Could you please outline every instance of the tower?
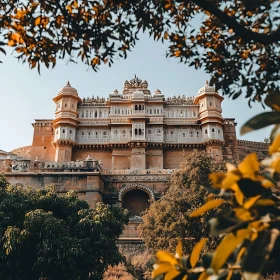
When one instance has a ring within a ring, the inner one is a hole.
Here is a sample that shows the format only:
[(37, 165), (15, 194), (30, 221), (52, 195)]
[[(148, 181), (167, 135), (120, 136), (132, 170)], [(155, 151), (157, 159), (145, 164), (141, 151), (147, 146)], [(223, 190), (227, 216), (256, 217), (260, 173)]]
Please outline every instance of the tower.
[(81, 101), (76, 89), (72, 87), (68, 81), (66, 86), (61, 89), (53, 100), (56, 104), (55, 118), (52, 123), (54, 131), (54, 140), (52, 143), (55, 147), (55, 161), (59, 162), (64, 161), (70, 161), (72, 158), (72, 148), (76, 141), (76, 132), (78, 113), (77, 109), (78, 105)]
[(206, 151), (210, 153), (215, 160), (220, 160), (223, 158), (222, 151), (222, 146), (224, 142), (222, 125), (223, 121), (222, 113), (221, 104), (224, 98), (217, 93), (213, 87), (209, 85), (206, 80), (206, 84), (199, 90), (197, 95), (194, 101), (194, 104), (199, 105), (199, 122), (201, 123), (202, 135), (202, 140), (206, 147)]

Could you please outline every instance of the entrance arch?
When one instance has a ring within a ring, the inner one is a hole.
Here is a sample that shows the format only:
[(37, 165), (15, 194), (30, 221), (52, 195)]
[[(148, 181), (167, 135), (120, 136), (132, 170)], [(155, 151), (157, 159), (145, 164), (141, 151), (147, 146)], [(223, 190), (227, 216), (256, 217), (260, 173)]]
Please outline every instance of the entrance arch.
[(121, 189), (119, 193), (118, 199), (121, 203), (123, 208), (124, 208), (128, 209), (132, 216), (140, 216), (140, 214), (148, 208), (151, 202), (155, 200), (153, 191), (148, 187), (144, 185), (138, 184), (131, 184), (133, 185), (126, 186)]

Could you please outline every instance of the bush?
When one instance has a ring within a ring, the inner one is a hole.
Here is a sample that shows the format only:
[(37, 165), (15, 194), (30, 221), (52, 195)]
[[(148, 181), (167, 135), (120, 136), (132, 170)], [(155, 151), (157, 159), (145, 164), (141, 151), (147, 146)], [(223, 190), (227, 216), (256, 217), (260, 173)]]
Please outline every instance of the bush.
[(121, 262), (123, 258), (116, 245), (116, 239), (121, 233), (128, 220), (128, 212), (99, 203), (95, 209), (91, 209), (86, 201), (79, 200), (75, 191), (60, 195), (55, 192), (53, 188), (46, 188), (38, 190), (24, 189), (20, 187), (7, 186), (9, 187), (0, 189), (0, 279), (11, 280), (19, 279), (24, 280), (36, 280), (41, 279), (48, 280), (65, 279), (69, 280), (86, 279), (101, 279), (104, 272), (109, 265), (115, 265)]

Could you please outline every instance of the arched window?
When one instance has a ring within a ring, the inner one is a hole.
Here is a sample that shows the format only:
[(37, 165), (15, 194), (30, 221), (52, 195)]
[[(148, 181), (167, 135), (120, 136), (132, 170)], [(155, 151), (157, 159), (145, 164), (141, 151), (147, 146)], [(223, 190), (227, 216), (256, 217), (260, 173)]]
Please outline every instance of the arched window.
[(120, 114), (120, 109), (118, 109), (118, 114)]
[(65, 129), (64, 130), (63, 128), (62, 133), (65, 133)]
[(72, 130), (70, 130), (69, 133), (72, 134)]
[(170, 134), (173, 135), (173, 131), (171, 131)]
[(135, 130), (135, 135), (138, 135), (138, 131), (136, 127)]
[(82, 111), (82, 113), (81, 117), (84, 118), (84, 111)]
[(158, 134), (161, 134), (161, 130), (159, 128), (157, 131)]
[(193, 116), (196, 117), (196, 113), (197, 112), (193, 111)]
[(88, 118), (88, 111), (86, 111), (86, 118)]
[(207, 134), (207, 129), (205, 129), (205, 134)]
[(218, 134), (220, 134), (220, 130), (218, 128)]
[(94, 117), (97, 118), (97, 111), (95, 111)]
[(142, 135), (142, 132), (140, 128), (138, 130), (139, 135)]
[(99, 116), (101, 119), (102, 115), (102, 112), (100, 110), (99, 112)]
[(135, 110), (138, 110), (138, 105), (135, 105)]
[(159, 114), (159, 109), (157, 109), (157, 114)]
[(212, 132), (215, 132), (214, 128), (212, 128)]
[(98, 138), (98, 132), (95, 132), (95, 138)]
[(92, 111), (90, 111), (90, 118), (92, 118)]
[(150, 114), (152, 114), (152, 109), (150, 109)]
[(116, 136), (118, 135), (118, 131), (116, 129), (114, 132), (115, 137)]
[(103, 133), (103, 136), (107, 136), (107, 132), (105, 130)]
[(197, 131), (197, 137), (199, 137), (199, 131)]
[(151, 130), (148, 130), (148, 134), (150, 135), (151, 134)]
[(126, 131), (124, 129), (122, 132), (122, 136), (125, 137), (126, 135)]

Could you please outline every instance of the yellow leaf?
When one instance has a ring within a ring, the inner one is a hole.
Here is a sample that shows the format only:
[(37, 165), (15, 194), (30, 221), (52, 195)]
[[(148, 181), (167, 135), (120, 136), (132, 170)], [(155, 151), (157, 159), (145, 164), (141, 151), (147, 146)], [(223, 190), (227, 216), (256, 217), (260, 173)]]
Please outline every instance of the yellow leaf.
[(252, 218), (250, 212), (241, 207), (237, 208), (234, 209), (236, 217), (241, 220), (246, 221), (251, 220)]
[(173, 271), (170, 271), (166, 274), (165, 275), (164, 280), (172, 280), (176, 278), (180, 273), (180, 271), (176, 270), (171, 270)]
[(23, 43), (23, 41), (22, 36), (18, 33), (13, 33), (11, 36), (11, 40), (12, 40), (18, 43)]
[(217, 200), (212, 200), (207, 202), (201, 207), (193, 212), (188, 216), (192, 217), (198, 217), (202, 215), (206, 212), (215, 208), (225, 203), (225, 201), (221, 199), (215, 199)]
[(183, 280), (187, 280), (188, 276), (187, 274), (181, 279)]
[(246, 247), (242, 247), (238, 253), (236, 260), (236, 265), (241, 259), (241, 258), (246, 251)]
[(163, 251), (159, 250), (161, 251), (158, 251), (156, 255), (157, 259), (161, 262), (166, 262), (172, 264), (170, 265), (174, 265), (178, 264), (178, 262), (176, 258), (171, 254), (169, 252)]
[(237, 181), (241, 179), (241, 177), (240, 176), (235, 174), (231, 172), (227, 174), (226, 174), (225, 178), (222, 183), (222, 188), (227, 189), (228, 189), (232, 188), (232, 184), (233, 186)]
[(256, 173), (259, 171), (260, 163), (258, 162), (256, 153), (252, 153), (248, 155), (244, 158), (244, 159), (238, 166), (238, 168), (242, 174), (244, 178), (248, 178), (254, 180), (255, 178)]
[(252, 197), (247, 200), (244, 204), (243, 207), (246, 209), (250, 209), (261, 196), (262, 195), (258, 195), (253, 197)]
[(195, 267), (199, 259), (201, 251), (207, 240), (208, 239), (204, 238), (200, 240), (195, 246), (191, 253), (190, 258), (190, 263), (193, 269)]
[(218, 246), (215, 251), (212, 259), (211, 266), (214, 270), (216, 272), (223, 267), (223, 266), (226, 262), (228, 258), (240, 243), (244, 241), (244, 240), (249, 234), (249, 230), (246, 229), (244, 232), (244, 230), (240, 230), (237, 232), (237, 236), (234, 236), (232, 233), (224, 237), (223, 239)]
[(206, 272), (202, 272), (199, 277), (198, 280), (206, 280), (210, 277), (209, 276)]
[(176, 258), (181, 258), (182, 256), (182, 244), (181, 240), (178, 240), (178, 243), (176, 249)]
[(244, 196), (244, 195), (240, 189), (238, 185), (239, 184), (233, 184), (231, 188), (234, 192), (235, 197), (238, 204), (241, 205), (243, 204)]
[(69, 12), (71, 15), (72, 11), (72, 6), (71, 5), (67, 5), (66, 8)]
[(152, 273), (152, 278), (154, 278), (160, 275), (164, 274), (173, 269), (173, 267), (168, 263), (159, 263), (161, 264), (156, 264), (154, 269)]
[(164, 6), (165, 9), (169, 9), (172, 5), (169, 3)]
[(261, 207), (272, 206), (276, 204), (273, 200), (269, 199), (259, 199), (255, 204), (256, 207)]
[(272, 143), (269, 148), (269, 153), (272, 154), (278, 151), (279, 151), (280, 147), (280, 134), (278, 135), (277, 135)]
[(272, 161), (271, 167), (277, 172), (279, 173), (280, 171), (280, 157), (277, 157), (276, 159)]
[(36, 27), (37, 26), (40, 25), (41, 21), (41, 16), (40, 16), (36, 18), (34, 23)]
[(73, 5), (77, 10), (78, 8), (78, 2), (75, 0), (73, 1)]
[(7, 45), (10, 46), (15, 46), (16, 44), (17, 43), (12, 40), (9, 40)]
[(223, 187), (222, 186), (222, 182), (224, 179), (226, 175), (226, 174), (219, 172), (215, 172), (217, 173), (211, 173), (209, 176), (209, 178), (214, 186), (214, 187), (219, 188)]
[(94, 65), (99, 64), (100, 59), (97, 57), (96, 57), (92, 59), (92, 64)]

